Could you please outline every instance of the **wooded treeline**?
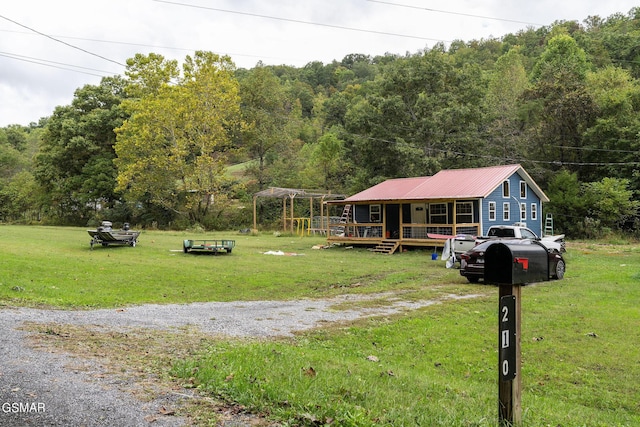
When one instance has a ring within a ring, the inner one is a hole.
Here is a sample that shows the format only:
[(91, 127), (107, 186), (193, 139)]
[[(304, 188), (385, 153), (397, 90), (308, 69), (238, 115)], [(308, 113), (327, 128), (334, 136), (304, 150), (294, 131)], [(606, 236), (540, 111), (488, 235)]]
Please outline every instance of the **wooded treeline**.
[(125, 76), (105, 77), (98, 86), (88, 85), (77, 90), (71, 105), (57, 107), (51, 116), (27, 127), (15, 125), (0, 129), (0, 221), (12, 221), (91, 225), (102, 219), (156, 227), (221, 229), (250, 227), (252, 193), (271, 186), (328, 190), (349, 195), (389, 178), (431, 175), (442, 169), (521, 163), (552, 200), (543, 209), (553, 214), (557, 231), (584, 238), (619, 229), (638, 233), (640, 179), (640, 7), (625, 14), (589, 18), (582, 22), (558, 22), (545, 27), (528, 29), (496, 39), (451, 42), (411, 54), (375, 56), (352, 54), (328, 64), (313, 62), (302, 67), (257, 65), (251, 69), (237, 69), (230, 58), (203, 51), (187, 56), (182, 65), (156, 54), (138, 55), (128, 60)]

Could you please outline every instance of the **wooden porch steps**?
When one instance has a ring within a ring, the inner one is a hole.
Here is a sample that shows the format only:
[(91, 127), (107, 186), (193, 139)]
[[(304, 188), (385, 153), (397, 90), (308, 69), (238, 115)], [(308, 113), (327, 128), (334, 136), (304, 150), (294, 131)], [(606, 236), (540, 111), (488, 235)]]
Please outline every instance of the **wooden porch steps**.
[(393, 254), (398, 248), (400, 244), (400, 242), (396, 240), (383, 240), (374, 248), (370, 249), (371, 251), (379, 253), (389, 254)]

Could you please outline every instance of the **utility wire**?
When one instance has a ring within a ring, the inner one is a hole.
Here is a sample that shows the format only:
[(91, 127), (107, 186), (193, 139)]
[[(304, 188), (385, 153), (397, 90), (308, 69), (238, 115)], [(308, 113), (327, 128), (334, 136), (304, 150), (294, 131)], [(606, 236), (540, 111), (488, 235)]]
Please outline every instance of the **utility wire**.
[[(0, 57), (4, 57), (12, 59), (35, 64), (63, 70), (69, 71), (100, 77), (106, 77), (101, 74), (97, 74), (86, 71), (82, 71), (81, 69), (89, 70), (94, 71), (110, 74), (109, 72), (105, 71), (98, 70), (67, 64), (46, 60), (19, 55), (9, 53), (5, 52), (0, 52)], [(78, 67), (79, 69), (73, 69)]]
[(117, 61), (113, 60), (79, 47), (63, 41), (46, 34), (6, 17), (0, 14), (0, 18), (1, 18), (21, 27), (22, 27), (42, 36), (72, 48), (113, 63), (126, 68), (126, 65)]
[(232, 10), (209, 7), (164, 0), (152, 0), (156, 2), (199, 9), (210, 10), (219, 12), (236, 14), (241, 15), (288, 22), (332, 28), (351, 31), (382, 35), (431, 41), (442, 42), (450, 42), (449, 40), (445, 40), (397, 33), (386, 32), (343, 26), (300, 20), (296, 19), (286, 18)]
[[(560, 166), (566, 165), (571, 166), (636, 166), (640, 165), (640, 162), (578, 162), (556, 161), (550, 161), (529, 159), (479, 154), (475, 154), (464, 152), (460, 152), (447, 149), (434, 148), (430, 148), (431, 151), (447, 154), (478, 158), (483, 158), (493, 160), (507, 161), (519, 163), (528, 162), (530, 163), (545, 164)], [(397, 142), (391, 140), (353, 133), (348, 133), (349, 135), (375, 141), (391, 144), (395, 144)]]
[(60, 62), (39, 58), (32, 57), (13, 53), (0, 51), (0, 55), (1, 54), (6, 57), (12, 57), (16, 59), (23, 59), (35, 61), (57, 65), (61, 66), (68, 67), (85, 70), (98, 72), (110, 75), (113, 72), (93, 68), (81, 66)]
[(465, 13), (448, 11), (429, 8), (419, 6), (415, 6), (390, 2), (377, 0), (366, 0), (370, 2), (383, 4), (407, 8), (424, 10), (432, 12), (470, 17), (484, 19), (516, 23), (535, 26), (544, 26), (544, 24), (533, 23), (524, 21), (492, 17)]
[[(156, 45), (123, 41), (77, 37), (61, 35), (52, 35), (52, 37), (56, 37), (62, 39), (77, 40), (108, 44), (131, 46), (179, 51), (192, 52), (203, 49), (190, 48), (170, 46)], [(272, 57), (255, 54), (247, 54), (231, 52), (225, 52), (213, 51), (213, 53), (235, 57), (243, 57), (261, 59), (266, 59), (264, 58), (272, 59), (283, 60), (286, 58), (278, 57)], [(31, 34), (31, 32), (0, 29), (0, 32), (5, 32), (21, 34)]]

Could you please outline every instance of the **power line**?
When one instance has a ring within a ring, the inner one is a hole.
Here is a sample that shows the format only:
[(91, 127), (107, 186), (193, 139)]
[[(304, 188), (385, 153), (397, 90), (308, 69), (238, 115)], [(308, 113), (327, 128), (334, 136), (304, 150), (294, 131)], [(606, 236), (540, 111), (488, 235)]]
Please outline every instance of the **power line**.
[[(460, 152), (447, 149), (434, 148), (430, 148), (431, 151), (447, 154), (478, 158), (482, 158), (499, 161), (506, 161), (520, 163), (527, 162), (531, 163), (552, 165), (560, 167), (561, 166), (640, 166), (640, 161), (636, 162), (576, 162), (539, 160), (511, 157), (505, 157), (482, 154), (475, 154), (464, 152)], [(397, 142), (381, 138), (380, 138), (348, 132), (349, 135), (374, 141), (383, 142), (390, 144), (394, 144)], [(600, 150), (607, 151), (604, 149), (598, 149)], [(614, 152), (617, 150), (612, 150), (610, 151)]]
[(308, 25), (312, 25), (330, 28), (381, 35), (398, 37), (440, 42), (450, 42), (452, 41), (425, 37), (372, 30), (321, 23), (288, 18), (279, 17), (259, 14), (232, 10), (209, 7), (164, 0), (152, 0), (156, 2), (194, 8), (241, 15), (281, 21)]
[(81, 69), (100, 72), (103, 73), (110, 74), (108, 71), (97, 70), (85, 67), (78, 66), (52, 61), (20, 55), (4, 52), (0, 52), (0, 56), (12, 59), (35, 64), (63, 70), (69, 71), (100, 77), (104, 77), (104, 75), (89, 72), (80, 70)]
[(0, 18), (4, 19), (14, 24), (29, 30), (35, 33), (52, 40), (65, 45), (72, 48), (113, 63), (126, 68), (126, 65), (117, 61), (113, 60), (79, 47), (63, 41), (34, 29), (4, 16), (0, 14)]
[(472, 14), (457, 12), (448, 11), (429, 8), (419, 6), (415, 6), (396, 3), (384, 1), (376, 0), (366, 0), (370, 2), (383, 4), (407, 8), (424, 10), (432, 12), (462, 16), (485, 19), (500, 21), (523, 24), (527, 25), (540, 26), (544, 26), (544, 24), (533, 23), (524, 21), (515, 20)]
[[(180, 51), (193, 52), (201, 49), (180, 47), (159, 45), (155, 45), (140, 43), (120, 41), (115, 40), (99, 39), (76, 37), (61, 35), (51, 35), (60, 39), (78, 40), (99, 43), (119, 45), (139, 47)], [(281, 60), (285, 58), (275, 57), (266, 57), (262, 55), (237, 53), (233, 52), (225, 52), (213, 51), (214, 54), (227, 55), (235, 57), (243, 57), (261, 59), (265, 59), (265, 58)], [(1, 29), (0, 32), (5, 32), (21, 34), (27, 34), (31, 35), (31, 32)]]

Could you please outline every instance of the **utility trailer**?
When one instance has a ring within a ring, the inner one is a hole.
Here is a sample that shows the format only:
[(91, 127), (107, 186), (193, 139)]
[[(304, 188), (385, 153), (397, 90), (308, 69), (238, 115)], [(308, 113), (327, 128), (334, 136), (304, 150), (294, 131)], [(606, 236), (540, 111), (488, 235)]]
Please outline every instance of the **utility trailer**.
[(183, 240), (183, 253), (211, 253), (215, 255), (219, 253), (231, 253), (235, 245), (235, 240), (229, 240), (225, 239), (221, 240)]

